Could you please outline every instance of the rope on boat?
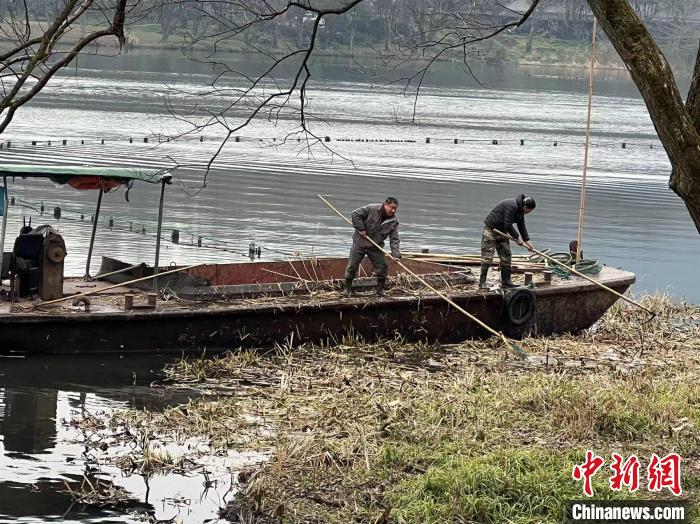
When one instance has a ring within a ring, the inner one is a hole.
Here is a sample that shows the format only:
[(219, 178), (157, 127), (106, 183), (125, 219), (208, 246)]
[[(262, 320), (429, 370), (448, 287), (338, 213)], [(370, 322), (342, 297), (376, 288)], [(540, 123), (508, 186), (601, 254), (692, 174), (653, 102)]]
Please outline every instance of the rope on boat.
[(602, 269), (602, 265), (597, 260), (589, 259), (585, 259), (567, 268), (563, 266), (554, 265), (549, 268), (551, 272), (561, 278), (568, 279), (574, 273), (569, 269), (571, 268), (582, 274), (593, 276), (599, 274)]
[[(542, 255), (531, 255), (528, 260), (539, 263), (544, 263), (548, 265), (548, 270), (557, 276), (564, 279), (568, 279), (574, 272), (569, 269), (572, 268), (576, 271), (583, 274), (592, 276), (597, 275), (601, 272), (602, 266), (597, 260), (591, 259), (584, 259), (577, 263), (573, 263), (573, 258), (570, 253), (562, 252), (551, 253), (550, 249), (541, 250)], [(554, 264), (549, 263), (552, 261), (559, 262)]]

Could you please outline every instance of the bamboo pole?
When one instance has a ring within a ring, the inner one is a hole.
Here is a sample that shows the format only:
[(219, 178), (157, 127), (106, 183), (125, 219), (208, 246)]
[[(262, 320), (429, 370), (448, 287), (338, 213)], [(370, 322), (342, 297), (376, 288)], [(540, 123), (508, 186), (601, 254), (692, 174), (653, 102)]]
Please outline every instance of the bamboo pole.
[[(405, 257), (406, 259), (425, 263), (430, 263), (444, 267), (460, 269), (467, 267), (471, 269), (472, 266), (483, 265), (480, 261), (452, 259), (443, 260), (439, 259), (423, 259), (419, 257)], [(522, 263), (515, 261), (512, 265), (514, 272), (523, 271), (543, 272), (547, 270), (547, 266), (543, 263)], [(491, 263), (491, 267), (495, 267), (499, 265), (497, 261)]]
[(313, 282), (312, 280), (308, 280), (301, 277), (287, 274), (264, 268), (259, 268), (263, 271), (271, 273), (277, 275), (295, 279), (304, 282)]
[(153, 291), (157, 292), (157, 278), (159, 271), (159, 264), (160, 250), (162, 226), (163, 217), (164, 195), (166, 181), (164, 178), (161, 182), (161, 188), (159, 204), (159, 208), (157, 228), (156, 242), (155, 261), (154, 266)]
[(586, 185), (589, 153), (589, 146), (591, 122), (593, 83), (594, 66), (596, 54), (596, 45), (597, 19), (594, 14), (593, 19), (592, 42), (589, 75), (588, 95), (587, 122), (585, 135), (584, 158), (583, 172), (580, 198), (577, 239), (576, 256), (575, 262), (579, 263), (581, 258), (583, 234), (583, 227), (585, 208)]
[(151, 279), (157, 276), (161, 276), (188, 270), (204, 265), (204, 262), (186, 267), (167, 271), (159, 274), (160, 275), (152, 275), (144, 277), (98, 289), (82, 293), (71, 295), (50, 301), (39, 303), (34, 305), (34, 309), (44, 306), (64, 301), (81, 297), (93, 295), (119, 287)]
[[(461, 259), (472, 258), (477, 260), (481, 260), (482, 258), (480, 254), (474, 253), (459, 254), (445, 253), (441, 254), (437, 253), (405, 252), (401, 254), (404, 256), (430, 258), (430, 257), (443, 258), (456, 258)], [(513, 255), (511, 259), (521, 259), (525, 260), (529, 257), (525, 255)], [(498, 255), (493, 258), (498, 260)]]
[[(449, 297), (436, 289), (427, 282), (421, 277), (412, 271), (388, 252), (367, 236), (366, 238), (376, 247), (403, 269), (410, 274), (452, 306), (471, 320), (493, 335), (500, 338), (506, 347), (512, 349), (519, 358), (523, 358), (525, 355), (523, 348), (513, 341), (509, 340), (503, 333), (492, 328), (468, 312), (458, 305)], [(319, 194), (316, 195), (332, 210), (340, 217), (352, 226), (352, 222), (339, 211), (327, 200)]]
[[(608, 291), (622, 299), (645, 310), (653, 316), (657, 316), (654, 312), (645, 306), (633, 300), (588, 276), (565, 264), (533, 248), (532, 251), (564, 268), (568, 271), (587, 280), (592, 283)], [(516, 239), (494, 228), (495, 232), (505, 237), (515, 241)]]
[(2, 283), (2, 276), (4, 256), (4, 246), (6, 230), (7, 221), (9, 213), (9, 200), (7, 186), (7, 178), (5, 175), (3, 178), (3, 188), (4, 190), (2, 195), (3, 203), (2, 225), (0, 229), (0, 288)]
[[(420, 255), (416, 253), (406, 253), (407, 258), (416, 259), (421, 258), (421, 262), (434, 265), (439, 267), (444, 268), (447, 263), (442, 261), (432, 260), (428, 259), (431, 257), (426, 258), (422, 258), (422, 254)], [(433, 255), (431, 256), (434, 258), (444, 258), (439, 255)], [(457, 261), (462, 259), (458, 256), (454, 256)]]

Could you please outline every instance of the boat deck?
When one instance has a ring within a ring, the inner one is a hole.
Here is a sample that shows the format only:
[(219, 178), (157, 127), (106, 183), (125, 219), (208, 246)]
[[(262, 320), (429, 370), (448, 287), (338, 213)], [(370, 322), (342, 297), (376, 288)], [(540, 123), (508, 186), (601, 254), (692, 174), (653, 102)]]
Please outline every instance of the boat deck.
[[(158, 298), (155, 310), (159, 312), (172, 312), (225, 309), (249, 309), (258, 306), (264, 308), (274, 307), (283, 308), (305, 305), (324, 306), (342, 301), (348, 304), (354, 304), (370, 302), (435, 297), (435, 293), (414, 281), (410, 282), (404, 274), (388, 278), (387, 298), (379, 298), (374, 295), (374, 278), (359, 278), (360, 288), (351, 299), (342, 296), (338, 282), (325, 288), (304, 290), (302, 285), (297, 286), (303, 289), (292, 294), (279, 293), (252, 297), (238, 297), (227, 294), (213, 298), (183, 299), (175, 292), (166, 292)], [(146, 303), (148, 292), (120, 286), (87, 297), (90, 303), (88, 312), (83, 304), (72, 306), (73, 300), (68, 298), (62, 302), (44, 305), (40, 299), (18, 301), (14, 304), (0, 301), (0, 314), (48, 316), (56, 315), (65, 316), (121, 313), (129, 315), (152, 314), (154, 309), (137, 309), (125, 311), (125, 295), (132, 294), (136, 305)], [(431, 279), (431, 284), (444, 293), (450, 295), (473, 295), (478, 296), (501, 295), (498, 271), (489, 271), (489, 291), (479, 290), (476, 278), (469, 268), (462, 268), (451, 274), (452, 280)], [(550, 292), (574, 292), (593, 286), (590, 282), (575, 276), (566, 279), (553, 275), (551, 283), (545, 283), (542, 274), (534, 274), (532, 288), (538, 295)], [(97, 281), (85, 281), (77, 276), (64, 280), (64, 293), (66, 297), (79, 293), (94, 292), (114, 285), (107, 282)], [(610, 286), (621, 280), (629, 280), (634, 274), (605, 266), (594, 279)], [(522, 286), (526, 277), (522, 274), (513, 274), (513, 281)], [(270, 284), (257, 284), (262, 287)]]
[[(21, 299), (13, 305), (8, 302), (0, 302), (0, 315), (12, 312), (23, 312), (75, 311), (84, 310), (84, 306), (76, 307), (71, 306), (71, 300), (67, 299), (61, 303), (45, 306), (40, 309), (33, 309), (38, 305), (42, 304), (41, 300), (37, 298), (32, 300)], [(89, 297), (92, 309), (93, 303), (96, 311), (117, 311), (111, 307), (112, 303), (121, 302), (122, 306), (119, 310), (123, 312), (123, 296), (128, 293), (141, 293), (126, 287), (120, 286)], [(65, 297), (107, 288), (113, 285), (107, 282), (97, 281), (86, 281), (79, 277), (69, 277), (64, 280), (63, 292)], [(0, 289), (8, 293), (10, 292), (9, 286), (5, 285), (0, 287)]]

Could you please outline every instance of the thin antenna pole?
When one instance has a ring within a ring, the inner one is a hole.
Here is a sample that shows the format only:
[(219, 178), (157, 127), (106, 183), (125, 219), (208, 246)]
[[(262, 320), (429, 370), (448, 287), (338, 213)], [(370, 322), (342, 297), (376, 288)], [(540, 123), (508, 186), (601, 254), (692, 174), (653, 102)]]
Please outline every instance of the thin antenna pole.
[(4, 249), (4, 245), (6, 230), (7, 221), (9, 212), (9, 201), (7, 185), (7, 177), (3, 177), (3, 186), (4, 190), (2, 196), (3, 200), (3, 204), (2, 206), (3, 210), (2, 223), (0, 235), (0, 287), (2, 282), (2, 276), (4, 255), (3, 253)]
[(161, 189), (159, 205), (159, 209), (157, 229), (156, 247), (154, 268), (153, 287), (154, 293), (158, 290), (157, 286), (159, 267), (160, 248), (163, 216), (164, 196), (166, 181), (161, 180)]
[(102, 199), (104, 191), (100, 186), (98, 189), (98, 196), (94, 218), (89, 248), (86, 264), (86, 269), (84, 277), (84, 280), (90, 280), (90, 271), (91, 259), (93, 251), (94, 244), (99, 218)]
[(576, 263), (580, 262), (582, 250), (583, 224), (584, 220), (586, 188), (589, 151), (589, 147), (591, 120), (593, 85), (594, 66), (596, 55), (596, 44), (597, 20), (594, 14), (593, 19), (592, 43), (589, 73), (588, 105), (587, 112), (587, 123), (585, 137), (584, 160), (583, 172), (580, 198), (578, 228), (577, 239)]

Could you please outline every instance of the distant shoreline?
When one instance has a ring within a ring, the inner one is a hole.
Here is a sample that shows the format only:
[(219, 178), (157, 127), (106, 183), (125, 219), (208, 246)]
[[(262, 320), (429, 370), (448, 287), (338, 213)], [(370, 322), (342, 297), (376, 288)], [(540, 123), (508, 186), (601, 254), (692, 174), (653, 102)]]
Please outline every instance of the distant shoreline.
[[(531, 67), (576, 69), (589, 69), (589, 64), (579, 61), (561, 61), (549, 56), (541, 49), (534, 47), (535, 51), (528, 56), (520, 57), (515, 47), (518, 42), (511, 38), (505, 42), (511, 45), (510, 50), (495, 40), (506, 51), (497, 52), (502, 56), (492, 56), (485, 52), (483, 56), (470, 61), (475, 64), (486, 63), (494, 65), (517, 65)], [(126, 33), (126, 43), (121, 52), (128, 53), (133, 50), (167, 50), (180, 51), (187, 44), (183, 41), (168, 41), (162, 42), (159, 34), (145, 31), (132, 30)], [(313, 57), (347, 59), (381, 59), (381, 51), (375, 48), (357, 47), (352, 54), (342, 49), (332, 49), (314, 48)], [(580, 49), (584, 44), (559, 40), (546, 40), (547, 45), (558, 46), (557, 55), (568, 54), (574, 55), (574, 50), (581, 57)], [(614, 61), (598, 62), (594, 69), (604, 71), (622, 71), (627, 70), (617, 57)], [(101, 38), (98, 43), (87, 47), (85, 53), (89, 53), (97, 48), (119, 49), (119, 45), (116, 38)], [(221, 53), (236, 53), (255, 56), (258, 52), (244, 48), (230, 46), (217, 49)], [(436, 60), (442, 63), (461, 62), (461, 58), (447, 57)], [(209, 51), (208, 45), (195, 45), (190, 48), (195, 51)], [(0, 46), (15, 41), (0, 36)], [(65, 45), (72, 45), (76, 39), (65, 39)], [(404, 60), (420, 62), (421, 58), (410, 58)], [(283, 53), (283, 49), (276, 49), (276, 53)]]

